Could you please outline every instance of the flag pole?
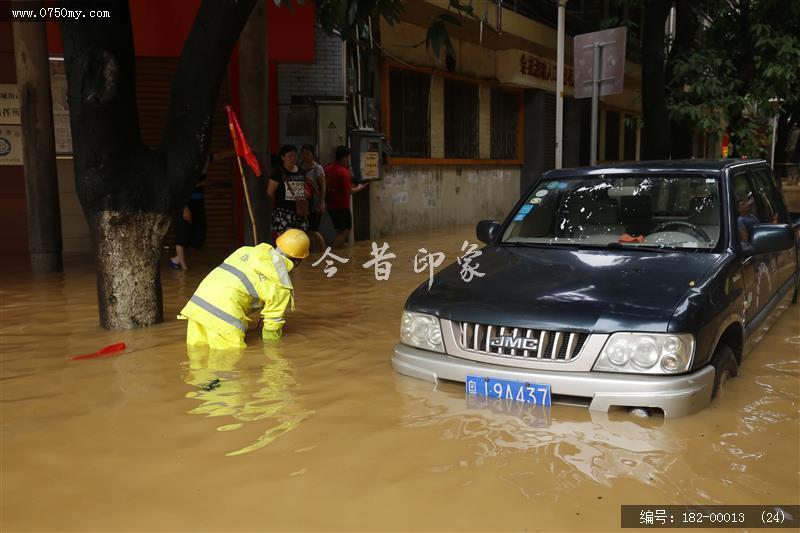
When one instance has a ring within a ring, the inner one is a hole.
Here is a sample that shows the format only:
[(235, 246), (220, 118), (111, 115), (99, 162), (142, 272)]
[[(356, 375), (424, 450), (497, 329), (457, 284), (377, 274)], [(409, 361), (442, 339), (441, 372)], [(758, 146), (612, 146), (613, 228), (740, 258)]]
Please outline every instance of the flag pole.
[(259, 243), (256, 224), (246, 180), (243, 168), (239, 154), (239, 150), (236, 133), (235, 133), (233, 125), (229, 118), (228, 122), (230, 135), (234, 145), (234, 150), (242, 182), (243, 190), (249, 215), (251, 223), (253, 235), (253, 244), (256, 245)]

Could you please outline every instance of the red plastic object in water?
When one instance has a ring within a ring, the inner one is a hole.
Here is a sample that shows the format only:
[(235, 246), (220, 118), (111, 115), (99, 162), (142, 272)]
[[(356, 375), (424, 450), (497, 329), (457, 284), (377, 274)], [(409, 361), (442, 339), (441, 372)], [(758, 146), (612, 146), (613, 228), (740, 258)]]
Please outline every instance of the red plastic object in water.
[(101, 349), (96, 352), (89, 354), (76, 356), (72, 357), (72, 361), (80, 360), (114, 356), (119, 355), (126, 349), (126, 345), (123, 341), (119, 343), (113, 344), (105, 347)]

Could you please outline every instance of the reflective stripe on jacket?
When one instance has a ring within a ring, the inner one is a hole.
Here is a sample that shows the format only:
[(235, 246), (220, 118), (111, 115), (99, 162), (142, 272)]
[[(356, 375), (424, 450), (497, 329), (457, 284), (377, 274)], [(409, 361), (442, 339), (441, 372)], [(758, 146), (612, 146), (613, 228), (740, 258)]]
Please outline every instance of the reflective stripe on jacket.
[(254, 247), (246, 246), (238, 249), (205, 277), (179, 316), (193, 320), (224, 335), (243, 337), (250, 320), (247, 315), (260, 307), (265, 329), (280, 329), (284, 321), (283, 317), (288, 307), (294, 308), (293, 291), (289, 273), (293, 266), (291, 261), (267, 244), (260, 244)]

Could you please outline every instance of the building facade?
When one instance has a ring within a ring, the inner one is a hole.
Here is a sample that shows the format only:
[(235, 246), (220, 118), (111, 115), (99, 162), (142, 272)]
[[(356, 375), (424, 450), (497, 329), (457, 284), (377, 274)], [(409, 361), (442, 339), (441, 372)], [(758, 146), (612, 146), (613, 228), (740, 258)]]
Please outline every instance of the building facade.
[[(399, 25), (380, 24), (380, 45), (383, 57), (381, 93), (381, 127), (392, 147), (384, 179), (370, 187), (370, 233), (372, 237), (472, 223), (482, 218), (502, 218), (519, 196), (542, 172), (555, 166), (555, 130), (556, 30), (534, 12), (501, 7), (517, 3), (484, 4), (483, 24), (465, 18), (461, 27), (451, 27), (453, 53), (437, 57), (424, 45), (429, 22), (445, 11), (448, 2), (436, 1), (409, 2)], [(640, 68), (637, 64), (628, 60), (623, 93), (602, 98), (599, 125), (599, 159), (603, 161), (639, 160)], [(572, 39), (566, 36), (563, 159), (564, 167), (589, 164), (590, 102), (573, 98)], [(541, 6), (547, 2), (522, 2), (518, 4), (556, 11), (554, 7)], [(584, 25), (583, 30), (598, 29)]]

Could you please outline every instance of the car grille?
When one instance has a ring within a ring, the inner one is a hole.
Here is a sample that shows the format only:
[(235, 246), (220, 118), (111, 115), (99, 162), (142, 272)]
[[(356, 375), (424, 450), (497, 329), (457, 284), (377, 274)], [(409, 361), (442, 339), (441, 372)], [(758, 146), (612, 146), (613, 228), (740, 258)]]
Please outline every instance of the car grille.
[[(589, 336), (588, 333), (543, 330), (478, 324), (466, 322), (453, 322), (455, 337), (460, 349), (484, 354), (509, 356), (547, 361), (569, 361), (577, 357)], [(491, 342), (502, 336), (509, 336), (515, 339), (535, 339), (537, 344), (536, 348), (526, 349), (519, 347), (493, 346)]]

